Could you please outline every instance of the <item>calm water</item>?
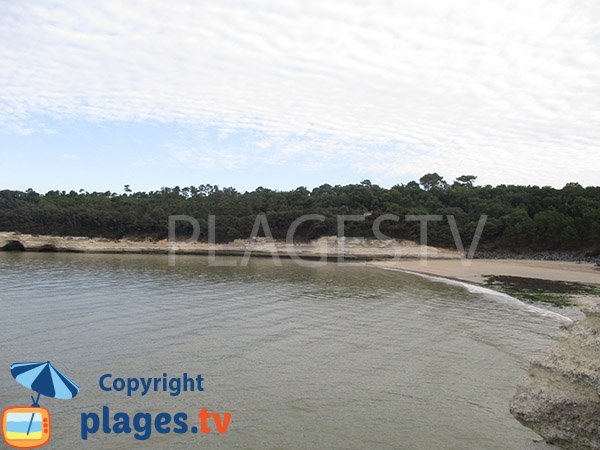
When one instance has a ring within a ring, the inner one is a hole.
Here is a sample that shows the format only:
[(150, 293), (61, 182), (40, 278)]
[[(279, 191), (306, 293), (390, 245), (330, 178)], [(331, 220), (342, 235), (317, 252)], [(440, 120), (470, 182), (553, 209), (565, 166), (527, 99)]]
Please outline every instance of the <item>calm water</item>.
[[(458, 286), (448, 286), (411, 275), (352, 265), (333, 265), (305, 268), (283, 260), (283, 267), (276, 267), (270, 259), (253, 259), (249, 267), (209, 267), (204, 257), (179, 257), (177, 267), (168, 267), (166, 256), (133, 255), (29, 254), (0, 253), (0, 396), (1, 406), (30, 404), (30, 392), (13, 381), (8, 368), (11, 362), (51, 360), (83, 388), (74, 400), (42, 399), (41, 404), (52, 411), (53, 439), (48, 448), (276, 448), (519, 449), (534, 435), (511, 418), (507, 405), (517, 382), (526, 372), (528, 358), (549, 348), (557, 337), (559, 322), (481, 293), (470, 293)], [(149, 441), (137, 442), (132, 436), (96, 433), (85, 443), (80, 440), (80, 413), (99, 412), (104, 404), (113, 412), (197, 412), (201, 407), (233, 413), (229, 432), (223, 435), (153, 435)], [(107, 372), (122, 376), (204, 374), (205, 393), (183, 393), (175, 399), (162, 392), (128, 398), (121, 393), (99, 391), (98, 376)]]

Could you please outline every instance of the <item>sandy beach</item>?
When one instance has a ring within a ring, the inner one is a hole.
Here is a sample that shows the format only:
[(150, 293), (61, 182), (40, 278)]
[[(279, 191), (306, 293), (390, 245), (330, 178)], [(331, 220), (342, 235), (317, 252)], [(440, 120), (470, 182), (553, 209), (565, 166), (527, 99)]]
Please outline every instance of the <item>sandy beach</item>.
[(455, 279), (476, 284), (484, 284), (486, 275), (523, 277), (557, 281), (600, 285), (600, 268), (590, 263), (583, 263), (559, 261), (475, 259), (469, 261), (457, 260), (450, 260), (428, 259), (427, 261), (413, 260), (380, 261), (368, 263), (378, 267), (398, 269)]
[[(486, 284), (486, 278), (490, 276), (499, 277), (516, 277), (515, 280), (544, 280), (550, 283), (547, 289), (552, 294), (557, 294), (552, 286), (558, 283), (572, 283), (592, 289), (590, 294), (580, 293), (567, 293), (564, 297), (565, 305), (583, 308), (594, 308), (600, 306), (600, 267), (590, 263), (555, 261), (494, 259), (452, 260), (430, 259), (426, 261), (406, 259), (408, 260), (378, 261), (366, 262), (371, 266), (386, 269), (408, 271), (458, 280), (474, 284), (482, 285)], [(522, 292), (508, 292), (522, 299)], [(507, 291), (501, 286), (487, 286), (492, 288)]]

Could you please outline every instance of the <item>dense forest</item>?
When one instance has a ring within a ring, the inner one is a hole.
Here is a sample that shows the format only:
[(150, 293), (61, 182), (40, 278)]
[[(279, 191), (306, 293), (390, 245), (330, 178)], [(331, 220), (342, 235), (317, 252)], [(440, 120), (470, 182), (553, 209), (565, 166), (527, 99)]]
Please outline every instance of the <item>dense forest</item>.
[[(494, 186), (475, 186), (476, 176), (465, 175), (450, 183), (434, 172), (411, 182), (385, 189), (366, 180), (358, 184), (332, 186), (327, 184), (309, 190), (303, 186), (291, 191), (276, 191), (260, 187), (253, 191), (241, 193), (232, 187), (222, 188), (212, 185), (166, 188), (149, 192), (134, 192), (126, 185), (123, 193), (72, 191), (51, 191), (41, 195), (30, 189), (25, 192), (8, 190), (0, 191), (0, 230), (37, 234), (91, 236), (117, 238), (138, 237), (166, 238), (169, 214), (189, 215), (197, 219), (202, 226), (201, 238), (207, 239), (209, 213), (216, 215), (216, 240), (223, 242), (249, 237), (257, 214), (265, 213), (274, 238), (285, 238), (288, 227), (293, 220), (304, 214), (321, 214), (327, 217), (325, 221), (309, 221), (299, 227), (295, 237), (303, 241), (337, 233), (336, 214), (364, 215), (365, 221), (346, 224), (346, 236), (373, 237), (372, 223), (381, 214), (400, 215), (401, 221), (382, 221), (381, 231), (389, 237), (419, 240), (419, 222), (404, 221), (404, 215), (438, 214), (455, 216), (463, 240), (468, 245), (482, 213), (488, 216), (480, 245), (482, 249), (519, 251), (570, 250), (596, 256), (600, 249), (600, 187), (583, 187), (576, 183), (569, 183), (561, 189), (548, 187), (504, 185)], [(454, 241), (447, 221), (429, 223), (429, 245), (453, 247)], [(180, 233), (185, 233), (187, 224), (182, 221)]]

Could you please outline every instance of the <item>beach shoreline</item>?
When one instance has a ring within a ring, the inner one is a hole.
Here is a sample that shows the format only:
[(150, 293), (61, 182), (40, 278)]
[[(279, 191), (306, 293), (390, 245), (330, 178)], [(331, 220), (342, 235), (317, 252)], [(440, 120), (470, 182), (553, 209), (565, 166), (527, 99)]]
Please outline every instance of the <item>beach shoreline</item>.
[[(554, 283), (567, 283), (593, 287), (592, 295), (568, 295), (569, 306), (586, 307), (600, 305), (600, 267), (590, 262), (557, 261), (526, 259), (462, 259), (457, 251), (421, 245), (411, 241), (383, 241), (352, 238), (323, 237), (311, 242), (290, 244), (258, 237), (254, 240), (237, 240), (229, 243), (183, 242), (170, 243), (166, 240), (89, 238), (85, 237), (33, 235), (16, 232), (0, 232), (0, 249), (40, 252), (65, 252), (119, 254), (157, 254), (239, 256), (298, 258), (309, 260), (363, 262), (371, 267), (403, 271), (456, 280), (499, 290), (503, 287), (489, 284), (490, 277), (530, 280), (544, 280)], [(427, 259), (421, 257), (426, 253)]]
[(550, 280), (558, 280), (568, 282), (588, 283), (600, 285), (600, 268), (591, 263), (563, 261), (552, 261), (517, 259), (500, 259), (442, 260), (432, 258), (426, 261), (414, 260), (379, 261), (369, 263), (378, 267), (399, 269), (459, 280), (475, 284), (484, 284), (486, 275), (529, 277)]
[(600, 295), (595, 291), (600, 290), (600, 268), (592, 263), (561, 261), (553, 261), (501, 259), (448, 260), (428, 259), (427, 261), (413, 260), (376, 261), (366, 263), (371, 266), (383, 269), (404, 271), (459, 281), (491, 288), (498, 288), (488, 283), (489, 277), (501, 277), (530, 280), (542, 280), (552, 283), (562, 283), (589, 286), (593, 288), (593, 293), (589, 295), (581, 294), (567, 294), (569, 305), (584, 308), (600, 305)]

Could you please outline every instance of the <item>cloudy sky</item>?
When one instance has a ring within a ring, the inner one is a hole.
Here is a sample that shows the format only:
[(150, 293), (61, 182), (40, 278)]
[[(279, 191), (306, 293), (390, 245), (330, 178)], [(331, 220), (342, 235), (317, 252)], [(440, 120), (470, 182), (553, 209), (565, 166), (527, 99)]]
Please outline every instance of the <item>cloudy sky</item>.
[(600, 3), (596, 0), (505, 0), (235, 1), (18, 1), (0, 1), (0, 148), (2, 163), (1, 188), (120, 190), (125, 183), (139, 190), (209, 183), (249, 190), (260, 185), (277, 189), (355, 182), (368, 178), (387, 187), (436, 171), (450, 180), (462, 174), (478, 174), (480, 184), (516, 183), (561, 186), (573, 180), (586, 185), (600, 185)]

